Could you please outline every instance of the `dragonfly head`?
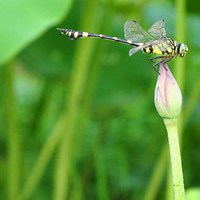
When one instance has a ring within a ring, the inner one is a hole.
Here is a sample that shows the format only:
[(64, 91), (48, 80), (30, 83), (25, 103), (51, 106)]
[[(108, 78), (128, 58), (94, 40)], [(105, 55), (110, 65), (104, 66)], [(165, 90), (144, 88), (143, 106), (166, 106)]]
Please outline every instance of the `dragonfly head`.
[(188, 49), (187, 45), (183, 43), (179, 43), (177, 46), (177, 55), (181, 57), (184, 57), (188, 51)]

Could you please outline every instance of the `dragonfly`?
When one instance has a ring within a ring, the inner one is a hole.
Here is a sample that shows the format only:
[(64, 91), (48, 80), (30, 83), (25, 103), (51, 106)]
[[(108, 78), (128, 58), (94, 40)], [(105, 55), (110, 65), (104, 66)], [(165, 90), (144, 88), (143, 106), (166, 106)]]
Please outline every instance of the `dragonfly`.
[(129, 52), (129, 56), (130, 56), (141, 50), (142, 51), (147, 54), (154, 54), (155, 56), (149, 59), (154, 62), (153, 67), (157, 72), (157, 67), (161, 63), (165, 63), (170, 61), (176, 57), (184, 57), (188, 51), (187, 45), (181, 42), (180, 43), (166, 36), (165, 24), (165, 20), (160, 20), (156, 22), (152, 25), (148, 31), (146, 31), (141, 27), (137, 21), (133, 20), (131, 21), (127, 21), (124, 25), (124, 31), (125, 39), (121, 39), (117, 37), (114, 37), (102, 34), (96, 34), (88, 32), (84, 32), (75, 30), (60, 28), (56, 28), (64, 35), (68, 35), (69, 39), (74, 40), (80, 38), (87, 38), (87, 37), (104, 39), (132, 46)]

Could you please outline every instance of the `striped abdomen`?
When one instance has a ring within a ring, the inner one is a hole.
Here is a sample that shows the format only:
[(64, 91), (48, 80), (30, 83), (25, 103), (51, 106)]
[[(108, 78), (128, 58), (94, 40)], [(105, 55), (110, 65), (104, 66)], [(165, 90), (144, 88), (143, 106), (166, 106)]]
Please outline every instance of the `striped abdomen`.
[(72, 40), (79, 38), (87, 37), (91, 37), (88, 35), (91, 35), (87, 32), (83, 32), (72, 30), (66, 29), (62, 29), (58, 28), (57, 30), (59, 30), (62, 34), (66, 35)]
[(80, 38), (84, 38), (88, 37), (99, 38), (108, 40), (117, 42), (122, 43), (129, 45), (135, 46), (139, 46), (139, 45), (134, 43), (130, 40), (125, 40), (115, 37), (113, 37), (101, 34), (96, 34), (87, 32), (83, 32), (74, 30), (64, 29), (59, 28), (56, 30), (59, 30), (62, 34), (66, 35), (72, 40), (74, 40)]
[(171, 39), (169, 38), (163, 38), (165, 39), (156, 40), (149, 44), (150, 45), (145, 45), (145, 47), (143, 49), (144, 52), (150, 54), (162, 55), (166, 55), (167, 57), (167, 55), (171, 56), (175, 55), (177, 43)]

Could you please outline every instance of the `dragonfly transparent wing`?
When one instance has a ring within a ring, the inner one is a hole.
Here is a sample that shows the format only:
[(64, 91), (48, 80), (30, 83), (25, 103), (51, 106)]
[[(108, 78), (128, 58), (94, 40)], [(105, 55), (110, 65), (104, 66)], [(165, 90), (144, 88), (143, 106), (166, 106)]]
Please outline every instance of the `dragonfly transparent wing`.
[(148, 33), (152, 35), (154, 37), (156, 38), (154, 39), (159, 39), (166, 38), (165, 22), (164, 20), (160, 20), (156, 22), (155, 22), (148, 31)]
[(127, 40), (131, 40), (132, 42), (139, 43), (146, 43), (152, 40), (155, 40), (154, 36), (145, 31), (135, 20), (131, 21), (127, 21), (124, 26), (125, 39)]

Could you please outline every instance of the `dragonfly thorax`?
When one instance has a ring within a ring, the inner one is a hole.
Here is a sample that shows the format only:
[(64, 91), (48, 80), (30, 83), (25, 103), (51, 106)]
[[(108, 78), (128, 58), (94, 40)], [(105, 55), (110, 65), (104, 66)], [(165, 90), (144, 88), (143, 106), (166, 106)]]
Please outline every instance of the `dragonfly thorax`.
[(188, 51), (188, 49), (187, 45), (183, 43), (179, 43), (177, 46), (177, 55), (181, 57), (184, 57)]

